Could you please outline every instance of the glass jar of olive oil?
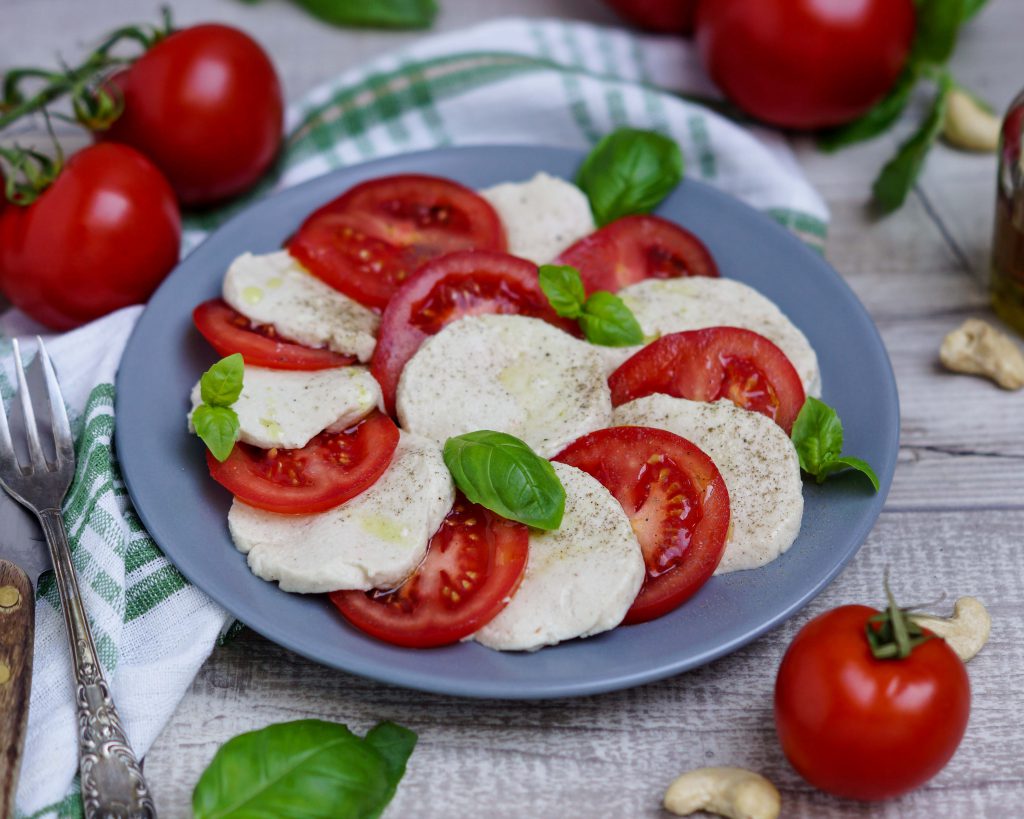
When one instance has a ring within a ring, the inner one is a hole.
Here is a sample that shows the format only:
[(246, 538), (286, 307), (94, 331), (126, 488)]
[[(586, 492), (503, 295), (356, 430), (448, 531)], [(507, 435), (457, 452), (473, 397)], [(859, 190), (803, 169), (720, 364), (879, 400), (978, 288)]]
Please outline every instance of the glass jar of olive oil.
[(1024, 335), (1024, 152), (1021, 147), (1024, 133), (1024, 91), (1011, 104), (1003, 123), (999, 147), (999, 163), (991, 278), (991, 293), (993, 306), (997, 314), (1020, 333)]

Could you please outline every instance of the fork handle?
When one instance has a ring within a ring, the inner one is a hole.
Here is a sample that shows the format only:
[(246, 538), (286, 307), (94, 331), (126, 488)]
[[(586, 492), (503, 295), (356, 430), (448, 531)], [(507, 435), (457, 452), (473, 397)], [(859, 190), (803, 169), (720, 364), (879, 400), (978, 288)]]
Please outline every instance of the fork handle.
[(75, 679), (80, 759), (80, 781), (85, 819), (156, 819), (155, 805), (140, 765), (128, 741), (100, 665), (81, 597), (61, 512), (58, 508), (40, 511), (38, 516), (49, 546), (68, 634)]

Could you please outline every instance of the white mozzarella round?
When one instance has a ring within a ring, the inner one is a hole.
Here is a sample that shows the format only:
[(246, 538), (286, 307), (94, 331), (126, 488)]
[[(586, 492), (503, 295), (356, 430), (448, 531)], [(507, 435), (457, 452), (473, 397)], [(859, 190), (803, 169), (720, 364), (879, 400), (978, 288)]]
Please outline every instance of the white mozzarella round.
[(608, 426), (612, 414), (603, 358), (591, 345), (574, 338), (542, 320), (514, 315), (483, 315), (460, 319), (426, 340), (405, 367), (397, 389), (397, 411), (402, 427), (432, 439), (442, 446), (452, 436), (483, 429), (502, 431), (520, 438), (544, 457), (551, 457), (584, 433)]
[[(245, 366), (243, 377), (243, 389), (238, 399), (232, 406), (239, 418), (241, 441), (265, 449), (276, 447), (291, 449), (304, 447), (312, 438), (324, 430), (339, 431), (346, 429), (378, 407), (383, 406), (379, 384), (364, 366), (343, 367), (314, 371), (291, 371)], [(200, 381), (191, 391), (192, 411), (202, 402)], [(189, 412), (189, 429), (194, 432)]]
[(587, 197), (579, 188), (567, 181), (541, 172), (528, 181), (503, 183), (481, 191), (480, 195), (488, 201), (497, 212), (505, 228), (509, 253), (534, 262), (539, 265), (549, 263), (571, 244), (596, 229)]
[(286, 250), (264, 255), (243, 254), (233, 261), (225, 276), (222, 289), (224, 301), (257, 324), (272, 324), (283, 338), (311, 347), (325, 347), (337, 352), (356, 356), (361, 361), (368, 361), (373, 353), (379, 318), (374, 312), (329, 286), (308, 272)]
[(574, 467), (554, 462), (554, 468), (566, 491), (566, 504), (562, 526), (556, 531), (530, 530), (527, 566), (521, 584), (507, 605), (496, 617), (473, 636), (477, 642), (496, 650), (533, 650), (574, 638), (591, 636), (614, 628), (621, 622), (642, 586), (646, 573), (643, 555), (630, 523), (617, 500), (595, 478)]
[(430, 541), (454, 503), (454, 486), (439, 449), (431, 441), (403, 432), (389, 467), (376, 483), (358, 496), (327, 512), (305, 515), (283, 515), (260, 510), (235, 500), (228, 516), (229, 529), (237, 549), (244, 554), (253, 573), (267, 581), (277, 581), (284, 592), (319, 593), (341, 590), (397, 587), (419, 566)]
[[(749, 286), (731, 279), (702, 277), (687, 277), (671, 279), (649, 279), (623, 288), (618, 294), (635, 315), (646, 336), (655, 337), (672, 333), (718, 326), (731, 326), (752, 330), (769, 339), (784, 352), (800, 376), (807, 394), (819, 397), (821, 390), (821, 379), (816, 353), (804, 335), (773, 302)], [(612, 370), (641, 348), (608, 348), (605, 354)]]
[(694, 443), (714, 461), (725, 481), (730, 501), (730, 531), (725, 552), (716, 574), (762, 566), (775, 559), (790, 547), (799, 533), (803, 510), (802, 482), (797, 454), (788, 436), (775, 422), (763, 415), (743, 409), (726, 400), (710, 403), (698, 402), (656, 394), (622, 404), (614, 410), (614, 425), (648, 426), (668, 430)]

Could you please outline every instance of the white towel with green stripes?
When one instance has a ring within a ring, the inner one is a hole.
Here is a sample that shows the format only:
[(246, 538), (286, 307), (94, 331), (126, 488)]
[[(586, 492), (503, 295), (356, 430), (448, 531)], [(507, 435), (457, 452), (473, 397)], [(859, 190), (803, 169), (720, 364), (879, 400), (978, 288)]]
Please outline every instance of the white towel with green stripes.
[[(828, 211), (807, 182), (783, 139), (770, 131), (748, 131), (694, 100), (718, 98), (701, 73), (690, 45), (677, 39), (636, 36), (619, 30), (553, 20), (506, 19), (424, 40), (325, 83), (289, 109), (287, 144), (280, 164), (255, 194), (227, 209), (187, 221), (185, 252), (223, 219), (256, 197), (341, 167), (380, 156), (447, 145), (528, 143), (588, 148), (604, 133), (623, 125), (657, 129), (673, 136), (683, 148), (688, 174), (733, 193), (820, 247), (825, 235)], [(182, 578), (147, 535), (131, 507), (110, 443), (114, 419), (113, 374), (140, 308), (128, 308), (49, 342), (71, 410), (77, 419), (79, 467), (65, 510), (75, 559), (102, 660), (133, 745), (143, 755), (166, 724), (200, 666), (232, 619)], [(52, 578), (43, 578), (38, 601), (35, 671), (26, 752), (18, 795), (19, 816), (79, 816), (82, 810), (76, 782), (77, 755), (68, 654)], [(2, 325), (6, 336), (34, 330), (25, 317), (8, 313)], [(6, 401), (11, 396), (9, 345), (2, 392)], [(185, 411), (186, 395), (180, 408), (154, 407), (154, 411)], [(185, 805), (161, 806), (182, 813)]]

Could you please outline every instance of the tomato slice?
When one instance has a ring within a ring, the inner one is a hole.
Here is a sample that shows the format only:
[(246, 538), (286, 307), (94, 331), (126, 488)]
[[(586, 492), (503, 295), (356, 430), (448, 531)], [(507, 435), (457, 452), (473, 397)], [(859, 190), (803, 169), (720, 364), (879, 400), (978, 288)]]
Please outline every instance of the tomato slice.
[(431, 540), (426, 557), (414, 574), (397, 589), (388, 591), (343, 591), (331, 593), (330, 599), (345, 618), (360, 629), (381, 640), (402, 646), (424, 648), (454, 643), (480, 629), (500, 612), (517, 589), (525, 571), (528, 553), (528, 530), (526, 526), (503, 518), (481, 506), (471, 503), (459, 493), (453, 508)]
[(262, 449), (238, 442), (227, 459), (220, 463), (207, 451), (207, 461), (211, 476), (243, 502), (264, 510), (284, 514), (302, 514), (326, 511), (354, 497), (373, 485), (389, 466), (399, 439), (399, 430), (388, 415), (375, 411), (352, 427), (341, 432), (322, 432), (301, 449)]
[(750, 330), (731, 327), (714, 327), (665, 335), (636, 353), (613, 372), (609, 379), (613, 405), (617, 406), (630, 400), (657, 393), (699, 401), (711, 401), (727, 398), (743, 408), (763, 414), (776, 421), (788, 434), (805, 400), (805, 393), (800, 377), (785, 354), (770, 340)]
[(488, 314), (520, 314), (544, 319), (569, 332), (578, 332), (574, 323), (558, 317), (539, 286), (537, 266), (532, 263), (504, 253), (489, 251), (463, 251), (446, 255), (426, 264), (404, 285), (397, 291), (383, 313), (377, 345), (371, 363), (371, 371), (381, 385), (386, 407), (393, 413), (397, 388), (402, 369), (426, 338), (437, 333), (448, 324), (464, 316)]
[(506, 239), (500, 219), (489, 203), (473, 191), (451, 180), (423, 175), (401, 175), (370, 180), (355, 187), (310, 215), (288, 245), (289, 252), (317, 277), (366, 306), (382, 310), (399, 286), (423, 263), (450, 252), (473, 249), (505, 251)]
[(642, 547), (647, 570), (644, 584), (623, 622), (629, 624), (645, 622), (668, 613), (694, 594), (712, 575), (724, 552), (730, 520), (729, 495), (724, 481), (711, 458), (688, 440), (665, 430), (643, 427), (616, 427), (593, 432), (575, 441), (553, 459), (588, 472), (611, 492), (622, 506)]
[(587, 292), (602, 290), (613, 292), (648, 278), (662, 279), (693, 276), (719, 277), (718, 268), (708, 249), (694, 234), (667, 220), (651, 215), (636, 215), (619, 218), (573, 244), (560, 255), (558, 263), (574, 266), (579, 270)]

